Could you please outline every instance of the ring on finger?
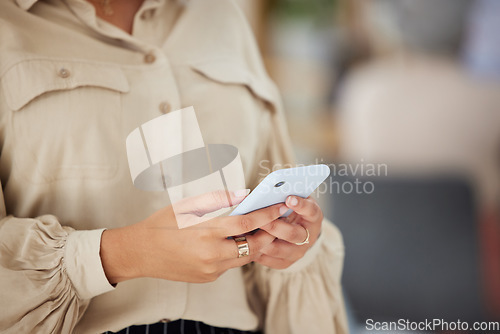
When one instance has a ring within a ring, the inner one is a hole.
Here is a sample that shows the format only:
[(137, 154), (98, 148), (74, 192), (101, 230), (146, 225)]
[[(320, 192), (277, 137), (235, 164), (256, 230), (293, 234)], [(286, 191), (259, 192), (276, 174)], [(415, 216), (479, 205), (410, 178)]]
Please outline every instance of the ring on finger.
[(305, 229), (306, 233), (306, 239), (305, 237), (304, 241), (297, 243), (294, 244), (300, 246), (306, 244), (307, 244), (311, 241), (309, 241), (310, 234), (307, 228), (303, 227)]
[(238, 249), (238, 258), (249, 256), (250, 252), (249, 247), (249, 245), (245, 236), (241, 236), (243, 237), (238, 237), (233, 240), (237, 243), (236, 244)]

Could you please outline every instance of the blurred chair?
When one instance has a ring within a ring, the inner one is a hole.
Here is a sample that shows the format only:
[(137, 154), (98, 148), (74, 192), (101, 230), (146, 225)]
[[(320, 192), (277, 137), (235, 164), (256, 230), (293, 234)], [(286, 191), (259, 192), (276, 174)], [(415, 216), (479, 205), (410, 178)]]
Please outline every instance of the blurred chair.
[[(375, 191), (371, 194), (350, 194), (334, 193), (331, 200), (332, 208), (332, 220), (343, 233), (346, 249), (343, 284), (354, 315), (363, 327), (366, 320), (385, 321), (404, 319), (415, 321), (438, 318), (448, 321), (475, 321), (484, 319), (480, 271), (476, 210), (473, 193), (467, 180), (447, 176), (431, 178), (376, 178), (359, 180), (373, 182)], [(336, 182), (354, 182), (354, 178), (334, 177)]]
[[(368, 317), (383, 319), (407, 318), (413, 320), (440, 318), (451, 321), (487, 319), (485, 308), (496, 320), (500, 314), (500, 222), (498, 213), (500, 201), (500, 83), (469, 74), (458, 57), (465, 20), (472, 1), (459, 1), (460, 7), (452, 1), (416, 1), (374, 0), (368, 14), (374, 44), (384, 45), (385, 56), (369, 62), (348, 73), (339, 96), (340, 149), (339, 160), (351, 164), (383, 163), (388, 166), (391, 179), (375, 178), (375, 193), (368, 195), (336, 194), (332, 200), (334, 208), (332, 218), (345, 235), (346, 257), (344, 283), (353, 308), (363, 322)], [(494, 43), (495, 34), (487, 28), (490, 40), (482, 42)], [(494, 57), (490, 50), (485, 52)]]

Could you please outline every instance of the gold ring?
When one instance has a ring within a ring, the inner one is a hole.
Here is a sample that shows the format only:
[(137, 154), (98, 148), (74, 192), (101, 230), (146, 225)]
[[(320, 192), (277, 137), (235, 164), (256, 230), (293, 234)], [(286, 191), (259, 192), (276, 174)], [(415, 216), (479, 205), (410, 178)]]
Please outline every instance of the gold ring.
[(248, 243), (245, 236), (241, 236), (243, 237), (238, 237), (234, 239), (238, 248), (238, 258), (249, 256), (250, 252)]
[(300, 246), (306, 244), (310, 243), (309, 242), (309, 239), (310, 235), (308, 229), (304, 227), (303, 227), (305, 230), (307, 235), (306, 236), (305, 240), (301, 242), (297, 243), (294, 244)]

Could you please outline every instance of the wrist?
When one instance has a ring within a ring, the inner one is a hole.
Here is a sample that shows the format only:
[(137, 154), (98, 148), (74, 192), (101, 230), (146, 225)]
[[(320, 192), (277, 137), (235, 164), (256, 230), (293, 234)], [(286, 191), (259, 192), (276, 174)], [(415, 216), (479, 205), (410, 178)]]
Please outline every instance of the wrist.
[(135, 278), (141, 277), (140, 254), (138, 253), (137, 240), (138, 235), (134, 231), (134, 226), (105, 230), (102, 235), (101, 240), (100, 257), (105, 274), (110, 284), (114, 284)]

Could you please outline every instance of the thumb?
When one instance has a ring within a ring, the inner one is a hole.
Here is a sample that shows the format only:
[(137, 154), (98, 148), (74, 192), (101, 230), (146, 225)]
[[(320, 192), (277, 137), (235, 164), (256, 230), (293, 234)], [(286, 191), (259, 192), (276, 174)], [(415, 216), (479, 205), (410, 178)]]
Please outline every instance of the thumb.
[(174, 204), (176, 213), (190, 213), (202, 216), (208, 213), (212, 212), (238, 204), (247, 196), (250, 191), (249, 189), (240, 189), (242, 190), (231, 191), (221, 190), (205, 193), (194, 197), (186, 198)]

